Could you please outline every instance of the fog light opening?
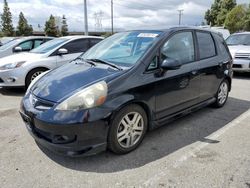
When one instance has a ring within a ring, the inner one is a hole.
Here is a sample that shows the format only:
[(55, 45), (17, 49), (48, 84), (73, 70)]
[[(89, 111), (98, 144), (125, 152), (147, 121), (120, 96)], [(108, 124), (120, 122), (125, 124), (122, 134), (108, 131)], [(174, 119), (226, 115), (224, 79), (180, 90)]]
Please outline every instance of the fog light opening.
[(12, 78), (8, 78), (7, 81), (8, 82), (14, 83), (16, 80), (17, 79), (10, 77)]

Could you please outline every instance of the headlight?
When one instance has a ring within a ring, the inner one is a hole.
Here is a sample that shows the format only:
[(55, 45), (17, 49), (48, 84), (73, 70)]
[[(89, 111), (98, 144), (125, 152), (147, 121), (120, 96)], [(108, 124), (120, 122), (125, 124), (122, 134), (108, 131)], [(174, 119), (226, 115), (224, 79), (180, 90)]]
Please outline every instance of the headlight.
[(5, 64), (7, 65), (0, 66), (0, 70), (5, 70), (17, 68), (23, 65), (26, 61), (20, 61), (20, 62)]
[(105, 81), (101, 81), (86, 88), (78, 92), (61, 103), (56, 107), (56, 110), (64, 110), (62, 111), (69, 110), (74, 110), (87, 109), (102, 105), (105, 102), (107, 95), (108, 90), (107, 85)]

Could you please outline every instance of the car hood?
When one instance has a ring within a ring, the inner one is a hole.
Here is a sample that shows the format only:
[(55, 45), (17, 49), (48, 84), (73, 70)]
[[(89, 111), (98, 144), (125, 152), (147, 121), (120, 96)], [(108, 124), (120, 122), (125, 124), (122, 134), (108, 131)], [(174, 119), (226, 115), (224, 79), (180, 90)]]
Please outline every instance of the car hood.
[(233, 46), (228, 46), (231, 54), (233, 58), (234, 56), (235, 58), (235, 54), (238, 53), (249, 53), (250, 55), (250, 47), (245, 45), (237, 45)]
[(19, 62), (24, 61), (31, 61), (39, 59), (42, 57), (42, 54), (28, 53), (24, 53), (26, 52), (22, 53), (21, 53), (8, 56), (0, 59), (0, 66), (3, 66), (7, 64)]
[(105, 65), (98, 64), (97, 66), (93, 67), (89, 65), (84, 63), (78, 64), (71, 62), (54, 70), (49, 72), (37, 81), (31, 89), (31, 92), (37, 97), (46, 100), (54, 102), (60, 102), (67, 98), (78, 91), (95, 83), (101, 81), (107, 81), (122, 74), (125, 71), (120, 71), (110, 68)]

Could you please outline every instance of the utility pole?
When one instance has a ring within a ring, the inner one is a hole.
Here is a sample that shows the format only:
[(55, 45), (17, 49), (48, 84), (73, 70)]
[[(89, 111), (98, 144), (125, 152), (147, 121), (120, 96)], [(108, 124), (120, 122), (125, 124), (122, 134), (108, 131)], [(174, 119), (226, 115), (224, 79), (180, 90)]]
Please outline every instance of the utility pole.
[(178, 9), (179, 15), (179, 25), (180, 27), (181, 23), (183, 12), (185, 10), (181, 9), (179, 11)]
[(87, 10), (87, 0), (84, 0), (84, 14), (85, 28), (85, 34), (87, 37), (88, 33), (88, 23)]
[(114, 27), (113, 20), (113, 0), (111, 0), (111, 30), (112, 36), (114, 32), (114, 28), (112, 27)]

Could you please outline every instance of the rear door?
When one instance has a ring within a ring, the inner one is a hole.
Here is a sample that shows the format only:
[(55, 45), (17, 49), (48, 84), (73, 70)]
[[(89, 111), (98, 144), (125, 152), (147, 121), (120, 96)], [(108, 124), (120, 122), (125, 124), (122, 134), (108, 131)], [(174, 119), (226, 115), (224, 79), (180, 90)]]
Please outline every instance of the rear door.
[(223, 61), (219, 56), (218, 54), (218, 50), (216, 46), (215, 40), (213, 36), (210, 32), (202, 31), (196, 31), (197, 40), (198, 48), (198, 56), (199, 60), (198, 62), (199, 70), (199, 74), (201, 78), (201, 86), (200, 97), (200, 101), (203, 101), (208, 99), (212, 97), (216, 94), (218, 87), (221, 81), (220, 77), (222, 78), (224, 74), (224, 72), (221, 67), (222, 67)]
[(86, 39), (79, 39), (72, 41), (71, 41), (60, 48), (60, 49), (63, 48), (68, 50), (68, 54), (62, 55), (57, 55), (57, 66), (60, 66), (69, 62), (73, 60), (89, 49), (90, 43), (89, 45), (89, 41), (86, 37)]

